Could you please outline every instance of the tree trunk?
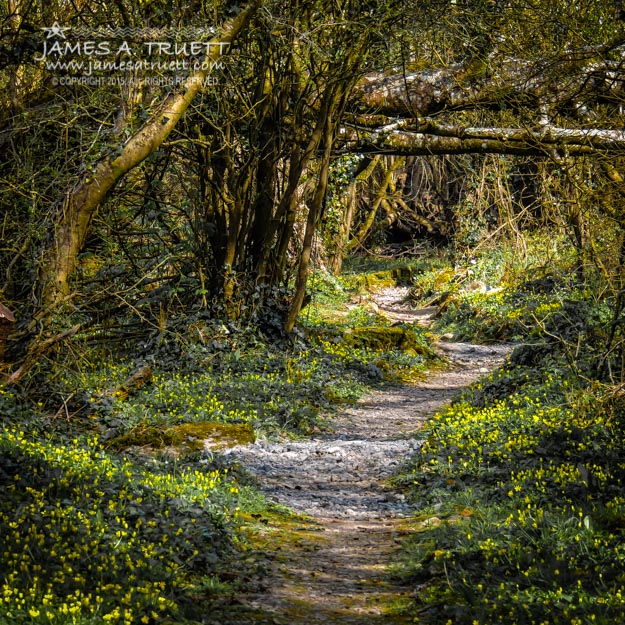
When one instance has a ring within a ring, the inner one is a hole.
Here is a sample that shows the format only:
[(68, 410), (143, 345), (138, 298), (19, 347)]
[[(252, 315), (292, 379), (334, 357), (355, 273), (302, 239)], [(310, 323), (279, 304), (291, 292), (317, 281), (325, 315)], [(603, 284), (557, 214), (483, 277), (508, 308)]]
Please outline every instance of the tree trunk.
[(322, 121), (318, 127), (324, 134), (323, 152), (315, 191), (309, 208), (305, 230), (302, 251), (298, 268), (294, 294), (285, 324), (285, 332), (290, 333), (293, 329), (304, 301), (314, 237), (321, 214), (328, 183), (330, 161), (334, 136), (335, 125), (333, 119), (340, 98), (339, 87), (337, 87), (326, 103), (325, 109), (322, 114)]
[[(107, 194), (124, 175), (139, 164), (157, 149), (170, 134), (201, 88), (211, 70), (207, 69), (198, 71), (188, 77), (179, 93), (170, 95), (140, 130), (135, 133), (116, 156), (105, 157), (96, 165), (95, 170), (85, 175), (65, 197), (62, 214), (57, 226), (54, 241), (43, 257), (40, 272), (41, 306), (36, 318), (43, 319), (52, 317), (62, 302), (68, 299), (70, 291), (69, 281), (86, 238), (94, 215)], [(20, 365), (9, 377), (6, 384), (18, 384), (47, 349), (78, 332), (79, 325), (48, 338), (32, 340)], [(221, 34), (213, 41), (217, 43), (230, 43), (246, 25), (262, 0), (252, 0), (244, 11), (223, 26)], [(224, 47), (214, 45), (206, 59), (208, 68), (221, 54)]]
[(347, 202), (346, 202), (341, 221), (338, 227), (338, 231), (332, 243), (333, 248), (328, 261), (328, 265), (329, 269), (333, 275), (339, 275), (341, 271), (345, 252), (346, 244), (350, 234), (356, 207), (358, 202), (356, 180), (349, 185), (346, 196)]
[[(48, 252), (42, 270), (42, 284), (43, 300), (46, 306), (61, 300), (70, 292), (69, 279), (75, 268), (77, 257), (83, 245), (94, 215), (107, 194), (122, 177), (156, 150), (168, 136), (202, 87), (203, 82), (210, 72), (206, 70), (200, 70), (188, 77), (179, 93), (169, 96), (147, 122), (126, 144), (119, 155), (113, 158), (107, 157), (100, 161), (93, 172), (83, 177), (74, 189), (68, 192), (64, 202), (63, 211), (57, 230), (54, 245)], [(239, 14), (236, 19), (224, 26), (218, 42), (229, 43), (244, 28), (261, 0), (253, 0), (247, 9)], [(212, 46), (208, 61), (216, 60), (221, 54), (222, 46)]]
[(404, 164), (405, 159), (401, 158), (397, 158), (392, 161), (387, 168), (383, 179), (377, 192), (369, 213), (363, 224), (347, 246), (347, 250), (350, 251), (362, 244), (370, 231), (373, 225), (378, 210), (386, 196), (387, 190), (391, 184), (393, 176), (398, 167)]
[(369, 157), (369, 161), (365, 168), (357, 174), (355, 178), (349, 186), (347, 194), (347, 201), (346, 206), (339, 229), (334, 242), (334, 248), (330, 257), (329, 264), (330, 270), (334, 275), (338, 275), (341, 270), (343, 261), (351, 231), (354, 216), (358, 202), (358, 193), (360, 185), (365, 182), (370, 178), (377, 166), (381, 156), (376, 154), (373, 158)]
[(567, 49), (553, 55), (548, 62), (542, 57), (532, 59), (505, 57), (495, 49), (485, 58), (477, 58), (440, 68), (412, 70), (399, 69), (393, 72), (377, 72), (364, 77), (355, 88), (352, 109), (368, 110), (396, 117), (409, 117), (434, 114), (443, 111), (478, 109), (497, 110), (523, 107), (539, 110), (546, 101), (553, 108), (568, 102), (580, 110), (602, 99), (623, 100), (623, 81), (614, 77), (615, 66), (609, 55), (620, 48), (622, 54), (623, 34), (601, 46), (581, 46), (577, 50)]

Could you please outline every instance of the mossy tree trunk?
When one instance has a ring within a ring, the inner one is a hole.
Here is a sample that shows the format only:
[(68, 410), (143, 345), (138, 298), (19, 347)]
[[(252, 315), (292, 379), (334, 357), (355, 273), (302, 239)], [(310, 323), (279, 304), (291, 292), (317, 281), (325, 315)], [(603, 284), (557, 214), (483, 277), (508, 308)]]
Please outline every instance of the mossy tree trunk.
[[(117, 156), (104, 158), (95, 167), (94, 171), (84, 175), (73, 189), (67, 192), (60, 220), (57, 226), (53, 244), (48, 251), (41, 273), (43, 300), (47, 306), (57, 303), (70, 294), (69, 282), (95, 213), (109, 192), (124, 175), (143, 161), (157, 149), (169, 135), (202, 87), (202, 84), (209, 74), (209, 69), (199, 70), (188, 78), (179, 92), (168, 97), (146, 123), (121, 149)], [(248, 8), (242, 12), (232, 21), (224, 26), (218, 40), (228, 44), (244, 28), (259, 4), (259, 0), (253, 0)], [(221, 54), (222, 46), (214, 45), (207, 61), (213, 61)]]
[(374, 199), (367, 216), (354, 236), (347, 245), (347, 250), (352, 251), (362, 244), (370, 232), (372, 228), (379, 209), (386, 198), (387, 192), (392, 185), (393, 176), (396, 172), (405, 162), (404, 158), (398, 157), (396, 158), (390, 158), (388, 164), (384, 170), (384, 176), (376, 192)]
[[(35, 316), (45, 326), (54, 318), (60, 307), (71, 295), (70, 279), (76, 267), (78, 256), (84, 244), (97, 211), (115, 185), (129, 172), (157, 150), (168, 137), (202, 87), (211, 69), (200, 69), (188, 77), (179, 91), (167, 97), (143, 126), (117, 151), (116, 155), (103, 158), (66, 193), (61, 214), (56, 226), (52, 243), (43, 255), (39, 278), (41, 309)], [(46, 338), (32, 338), (20, 365), (8, 378), (7, 384), (18, 384), (46, 350), (65, 338), (76, 333), (80, 326), (75, 324), (71, 329)], [(213, 42), (225, 44), (230, 43), (244, 28), (260, 4), (260, 0), (252, 0), (244, 11), (223, 26), (219, 35)], [(228, 48), (224, 45), (212, 45), (206, 60), (206, 68)]]
[(370, 179), (379, 164), (381, 157), (380, 155), (374, 155), (373, 157), (369, 157), (363, 169), (357, 174), (349, 186), (346, 194), (345, 208), (340, 222), (338, 228), (338, 232), (334, 238), (328, 264), (333, 274), (337, 275), (340, 273), (342, 266), (352, 228), (353, 222), (359, 199), (359, 194), (360, 190)]

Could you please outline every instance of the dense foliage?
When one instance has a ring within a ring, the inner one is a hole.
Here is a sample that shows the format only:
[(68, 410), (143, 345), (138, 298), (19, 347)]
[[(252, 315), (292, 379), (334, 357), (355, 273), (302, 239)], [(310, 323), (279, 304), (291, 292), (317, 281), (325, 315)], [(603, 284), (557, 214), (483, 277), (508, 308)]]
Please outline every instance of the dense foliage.
[(621, 366), (620, 349), (609, 349), (612, 322), (605, 302), (589, 300), (590, 290), (577, 290), (552, 275), (481, 295), (459, 289), (456, 302), (446, 310), (440, 322), (465, 338), (521, 340), (504, 367), (481, 381), (430, 421), (423, 433), (425, 443), (414, 461), (414, 469), (402, 478), (417, 508), (416, 536), (408, 543), (403, 572), (418, 589), (415, 609), (420, 622), (483, 624), (495, 622), (539, 624), (546, 623), (613, 623), (625, 618), (622, 523), (623, 519), (623, 404), (620, 384), (614, 384), (614, 376)]
[(15, 623), (96, 623), (152, 623), (186, 611), (185, 599), (199, 583), (223, 572), (222, 558), (232, 551), (232, 538), (229, 532), (237, 488), (224, 482), (225, 472), (197, 467), (180, 466), (173, 472), (156, 464), (140, 464), (105, 454), (97, 438), (54, 441), (13, 426), (3, 431), (0, 440), (2, 463), (0, 477), (3, 493), (0, 516), (3, 579), (0, 588), (0, 618)]
[[(420, 516), (400, 572), (417, 588), (413, 617), (425, 623), (611, 623), (625, 620), (623, 564), (623, 385), (625, 381), (625, 278), (623, 8), (604, 1), (357, 0), (139, 2), (79, 3), (10, 0), (0, 10), (0, 505), (0, 622), (42, 624), (193, 622), (214, 598), (240, 591), (245, 576), (235, 565), (246, 548), (240, 519), (267, 505), (240, 473), (203, 445), (207, 431), (233, 443), (262, 436), (298, 437), (331, 428), (331, 412), (375, 384), (414, 380), (441, 361), (431, 347), (432, 338), (519, 343), (507, 364), (433, 419), (423, 434), (425, 444), (403, 482)], [(166, 70), (138, 70), (131, 82), (59, 84), (57, 71), (36, 58), (45, 46), (65, 39), (75, 45), (83, 36), (141, 48), (154, 33), (170, 40), (225, 38), (232, 40), (209, 85), (170, 84)], [(437, 308), (431, 333), (410, 324), (395, 324), (369, 301), (369, 291), (401, 282), (410, 286), (414, 303)], [(141, 387), (123, 387), (137, 370), (146, 372)]]

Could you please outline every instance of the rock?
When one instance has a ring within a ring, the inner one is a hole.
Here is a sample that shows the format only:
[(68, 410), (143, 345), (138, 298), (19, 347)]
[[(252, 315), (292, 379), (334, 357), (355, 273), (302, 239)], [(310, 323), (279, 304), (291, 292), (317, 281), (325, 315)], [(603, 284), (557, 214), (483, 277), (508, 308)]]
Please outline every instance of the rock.
[[(410, 514), (410, 506), (403, 495), (385, 486), (384, 482), (423, 445), (424, 441), (413, 437), (429, 416), (449, 401), (464, 387), (500, 363), (510, 350), (509, 346), (485, 346), (451, 342), (454, 336), (448, 335), (446, 341), (437, 347), (456, 368), (436, 373), (430, 379), (413, 386), (389, 387), (373, 392), (356, 406), (343, 407), (332, 423), (332, 433), (317, 433), (310, 439), (296, 442), (272, 443), (261, 441), (227, 450), (224, 455), (249, 471), (257, 480), (261, 489), (277, 502), (299, 512), (328, 519), (386, 519)], [(375, 340), (388, 341), (390, 347), (413, 348), (411, 333), (395, 332), (402, 328), (385, 328), (383, 332), (371, 332), (371, 327), (344, 337), (347, 344)], [(417, 321), (418, 314), (392, 297), (400, 291), (390, 289), (384, 292), (384, 302), (379, 305), (389, 317), (406, 322)], [(442, 521), (433, 515), (422, 527), (432, 526)], [(434, 513), (442, 508), (434, 505)], [(458, 367), (463, 362), (464, 370)]]
[(432, 528), (440, 526), (442, 523), (441, 519), (438, 517), (434, 516), (429, 518), (428, 518), (423, 521), (420, 523), (420, 527), (425, 528)]

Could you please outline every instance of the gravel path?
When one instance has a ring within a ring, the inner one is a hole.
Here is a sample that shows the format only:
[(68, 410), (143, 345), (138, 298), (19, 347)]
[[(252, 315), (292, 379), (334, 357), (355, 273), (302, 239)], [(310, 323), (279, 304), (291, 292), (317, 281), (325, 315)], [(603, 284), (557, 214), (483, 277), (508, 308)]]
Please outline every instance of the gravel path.
[[(409, 595), (409, 589), (399, 586), (389, 578), (387, 568), (410, 526), (404, 518), (412, 512), (402, 494), (393, 490), (385, 482), (422, 444), (418, 434), (425, 421), (463, 388), (503, 362), (510, 346), (488, 346), (441, 342), (437, 348), (452, 364), (451, 369), (437, 372), (422, 383), (379, 389), (335, 417), (332, 434), (320, 435), (305, 441), (278, 443), (263, 441), (230, 449), (227, 454), (256, 478), (261, 489), (269, 499), (311, 517), (311, 525), (301, 527), (296, 545), (276, 556), (269, 573), (268, 591), (248, 599), (247, 604), (257, 611), (253, 623), (348, 625), (413, 622), (388, 613), (388, 604), (401, 604)], [(376, 295), (375, 301), (384, 314), (397, 321), (427, 323), (432, 311), (427, 309), (415, 311), (404, 304), (405, 290), (393, 287)]]

